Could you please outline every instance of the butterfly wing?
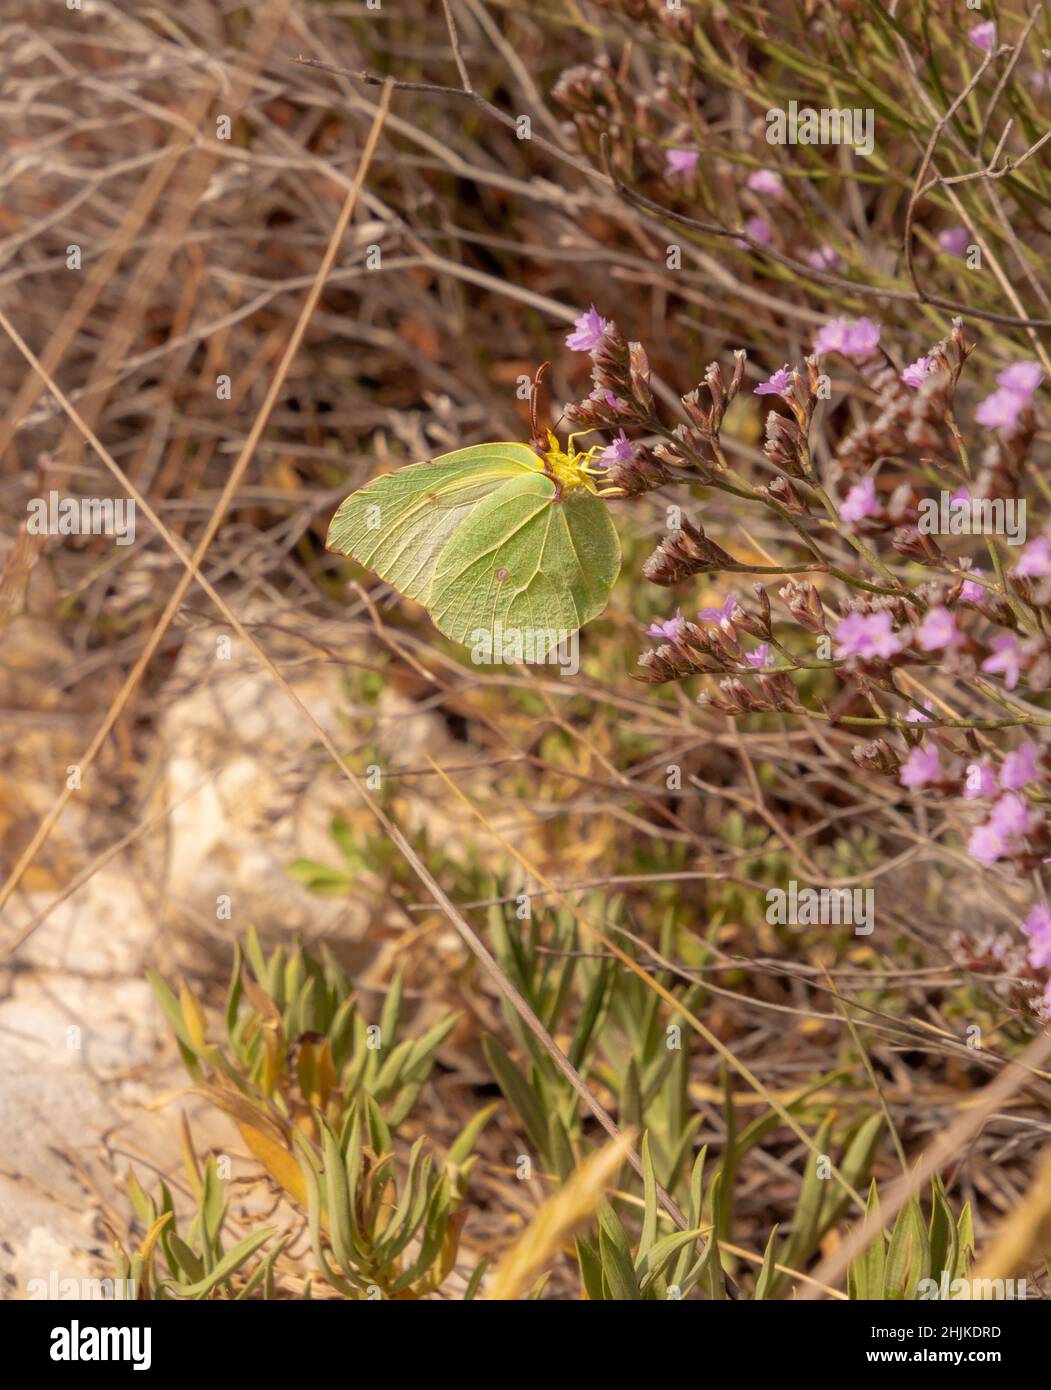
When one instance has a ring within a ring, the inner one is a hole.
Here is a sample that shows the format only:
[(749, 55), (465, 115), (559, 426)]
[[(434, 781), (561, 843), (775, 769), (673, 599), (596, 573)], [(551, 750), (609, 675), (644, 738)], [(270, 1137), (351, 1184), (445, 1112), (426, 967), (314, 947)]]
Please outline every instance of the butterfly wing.
[(472, 446), (380, 476), (344, 500), (330, 524), (326, 547), (350, 557), (372, 570), (401, 593), (429, 607), (434, 568), (442, 550), (466, 518), (494, 492), (509, 481), (539, 474), (543, 462), (528, 445), (509, 442)]
[(537, 660), (603, 610), (620, 568), (620, 543), (604, 502), (584, 489), (574, 489), (558, 501), (553, 480), (542, 473), (509, 479), (476, 507), (443, 547), (435, 568), (430, 602), (431, 616), (441, 631), (460, 643), (473, 644), (482, 630), (494, 635), (498, 622), (504, 633), (529, 633), (532, 653)]

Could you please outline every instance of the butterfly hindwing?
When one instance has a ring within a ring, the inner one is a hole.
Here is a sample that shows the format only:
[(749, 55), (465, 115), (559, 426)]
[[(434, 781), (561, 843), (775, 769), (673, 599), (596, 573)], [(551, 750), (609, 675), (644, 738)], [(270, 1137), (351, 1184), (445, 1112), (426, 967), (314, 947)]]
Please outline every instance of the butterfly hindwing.
[(603, 610), (620, 567), (619, 540), (603, 501), (585, 489), (574, 489), (557, 499), (553, 480), (542, 474), (509, 480), (480, 503), (449, 540), (438, 557), (431, 594), (431, 614), (439, 629), (458, 642), (473, 644), (481, 633), (522, 634), (537, 660)]

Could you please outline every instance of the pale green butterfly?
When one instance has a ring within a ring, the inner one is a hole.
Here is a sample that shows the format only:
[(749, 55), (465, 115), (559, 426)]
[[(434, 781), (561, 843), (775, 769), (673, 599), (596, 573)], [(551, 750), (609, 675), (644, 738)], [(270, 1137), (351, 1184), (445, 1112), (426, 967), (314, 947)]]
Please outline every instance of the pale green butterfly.
[(344, 500), (330, 524), (326, 547), (359, 561), (404, 595), (424, 605), (440, 631), (457, 642), (475, 646), (485, 635), (497, 642), (525, 633), (531, 658), (537, 661), (603, 611), (622, 562), (618, 537), (602, 498), (619, 490), (597, 487), (603, 471), (592, 466), (598, 448), (578, 453), (571, 435), (564, 451), (550, 429), (545, 442), (535, 431), (533, 443), (499, 442), (472, 446), (380, 476)]

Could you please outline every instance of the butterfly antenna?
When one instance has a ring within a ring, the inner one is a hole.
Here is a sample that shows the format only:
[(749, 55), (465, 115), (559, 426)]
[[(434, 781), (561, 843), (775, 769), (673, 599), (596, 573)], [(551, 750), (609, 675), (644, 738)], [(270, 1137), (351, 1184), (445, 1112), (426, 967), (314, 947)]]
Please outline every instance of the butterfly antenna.
[(540, 444), (546, 444), (546, 438), (542, 438), (539, 430), (538, 418), (539, 391), (541, 382), (550, 366), (550, 362), (545, 362), (540, 365), (535, 373), (530, 393), (530, 421), (534, 447)]

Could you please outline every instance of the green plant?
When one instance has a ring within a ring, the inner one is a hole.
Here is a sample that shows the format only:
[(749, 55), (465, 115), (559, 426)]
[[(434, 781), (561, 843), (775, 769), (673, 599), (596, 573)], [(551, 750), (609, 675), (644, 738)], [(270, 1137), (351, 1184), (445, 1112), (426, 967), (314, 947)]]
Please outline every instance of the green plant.
[[(295, 1221), (307, 1227), (320, 1278), (331, 1290), (348, 1298), (418, 1298), (439, 1288), (455, 1264), (472, 1161), (471, 1150), (493, 1111), (482, 1106), (439, 1162), (423, 1137), (410, 1144), (400, 1133), (433, 1066), (434, 1056), (458, 1018), (447, 1014), (421, 1036), (402, 1035), (402, 973), (392, 981), (375, 1024), (365, 1020), (343, 971), (327, 951), (321, 960), (298, 948), (264, 954), (253, 930), (235, 957), (223, 1018), (223, 1042), (211, 1042), (205, 1009), (185, 982), (176, 993), (152, 971), (151, 985), (173, 1029), (195, 1090), (233, 1119), (245, 1144), (292, 1208)], [(137, 1281), (141, 1297), (245, 1297), (256, 1291), (272, 1297), (276, 1264), (288, 1236), (259, 1256), (275, 1227), (252, 1233), (226, 1250), (222, 1237), (229, 1209), (213, 1155), (200, 1164), (184, 1126), (184, 1163), (196, 1209), (184, 1238), (177, 1233), (177, 1214), (170, 1187), (162, 1182), (157, 1198), (147, 1196), (133, 1175), (128, 1178), (132, 1201), (147, 1233), (133, 1256), (118, 1250), (120, 1270)], [(464, 1296), (473, 1296), (484, 1267), (479, 1267)]]

